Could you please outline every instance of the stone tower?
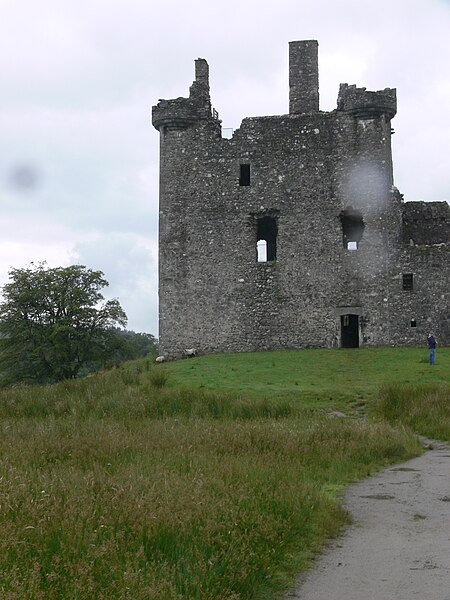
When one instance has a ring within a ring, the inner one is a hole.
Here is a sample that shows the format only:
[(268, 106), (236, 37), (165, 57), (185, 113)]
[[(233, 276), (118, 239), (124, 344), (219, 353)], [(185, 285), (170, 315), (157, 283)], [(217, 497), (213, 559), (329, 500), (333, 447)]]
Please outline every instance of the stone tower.
[(153, 124), (160, 133), (160, 243), (159, 282), (161, 353), (174, 357), (193, 347), (202, 353), (312, 347), (345, 347), (423, 344), (427, 329), (432, 329), (441, 343), (450, 344), (449, 205), (445, 202), (407, 204), (394, 186), (391, 147), (391, 119), (396, 115), (396, 89), (372, 91), (345, 84), (340, 86), (336, 110), (325, 112), (319, 111), (318, 44), (312, 40), (289, 43), (289, 115), (245, 118), (230, 140), (223, 138), (217, 112), (211, 107), (208, 64), (203, 58), (195, 61), (195, 78), (188, 98), (161, 100), (153, 109)]

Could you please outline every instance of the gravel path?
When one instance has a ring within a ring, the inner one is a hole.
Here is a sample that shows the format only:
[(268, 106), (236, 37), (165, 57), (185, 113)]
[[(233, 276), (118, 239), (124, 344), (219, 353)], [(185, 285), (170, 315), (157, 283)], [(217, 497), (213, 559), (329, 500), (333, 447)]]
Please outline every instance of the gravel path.
[(317, 600), (410, 600), (415, 597), (424, 600), (450, 600), (450, 447), (443, 445), (435, 444), (434, 448), (420, 457), (387, 469), (376, 476), (351, 486), (345, 495), (345, 505), (352, 517), (354, 524), (342, 537), (331, 543), (324, 555), (318, 559), (311, 571), (301, 577), (295, 590), (286, 595), (286, 599)]

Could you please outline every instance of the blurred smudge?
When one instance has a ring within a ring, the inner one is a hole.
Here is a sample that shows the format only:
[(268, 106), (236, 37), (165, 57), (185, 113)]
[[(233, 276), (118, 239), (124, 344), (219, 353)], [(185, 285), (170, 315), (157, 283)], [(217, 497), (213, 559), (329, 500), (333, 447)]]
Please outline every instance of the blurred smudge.
[(39, 184), (39, 174), (37, 169), (33, 165), (24, 163), (22, 164), (18, 164), (11, 168), (9, 175), (9, 182), (12, 187), (19, 191), (28, 192), (37, 188)]

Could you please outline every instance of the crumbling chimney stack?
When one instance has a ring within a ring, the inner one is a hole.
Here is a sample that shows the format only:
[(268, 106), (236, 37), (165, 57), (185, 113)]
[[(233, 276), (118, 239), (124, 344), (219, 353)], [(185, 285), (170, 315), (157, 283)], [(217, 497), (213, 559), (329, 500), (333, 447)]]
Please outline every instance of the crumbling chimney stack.
[(318, 43), (316, 40), (294, 41), (289, 43), (289, 114), (299, 114), (319, 112), (319, 91), (318, 68)]

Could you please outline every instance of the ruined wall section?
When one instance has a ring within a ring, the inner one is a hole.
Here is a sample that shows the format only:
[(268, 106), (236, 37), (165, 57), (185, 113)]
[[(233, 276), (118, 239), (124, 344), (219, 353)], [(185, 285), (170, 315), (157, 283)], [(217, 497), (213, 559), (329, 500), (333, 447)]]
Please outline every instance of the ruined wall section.
[(450, 206), (445, 202), (422, 202), (408, 202), (404, 204), (402, 214), (402, 241), (411, 246), (429, 246), (444, 243), (448, 243), (450, 239)]
[(450, 289), (448, 277), (450, 270), (450, 206), (445, 202), (406, 202), (401, 205), (402, 219), (400, 231), (400, 241), (396, 255), (397, 260), (391, 274), (390, 299), (392, 322), (392, 343), (400, 345), (423, 345), (428, 332), (433, 331), (440, 345), (450, 345)]
[[(334, 344), (335, 332), (328, 300), (335, 284), (341, 238), (337, 206), (333, 204), (330, 187), (333, 147), (332, 116), (324, 113), (245, 119), (231, 141), (230, 148), (239, 162), (248, 161), (251, 166), (252, 182), (250, 186), (238, 189), (241, 217), (249, 222), (248, 234), (240, 258), (243, 283), (240, 291), (243, 308), (241, 322), (256, 349), (313, 346)], [(272, 214), (277, 218), (278, 233), (276, 263), (257, 263), (255, 254), (256, 246), (256, 220)], [(255, 326), (255, 322), (264, 319), (264, 327), (260, 332)], [(248, 257), (243, 264), (242, 256)]]
[[(412, 248), (405, 247), (398, 255), (398, 262), (392, 271), (389, 291), (391, 318), (391, 334), (389, 343), (397, 345), (421, 345), (425, 343), (426, 335), (430, 330), (434, 333), (440, 345), (450, 345), (450, 289), (448, 283), (448, 274), (450, 270), (450, 243), (432, 246), (416, 246)], [(404, 280), (405, 274), (412, 282), (412, 286), (405, 289)]]

